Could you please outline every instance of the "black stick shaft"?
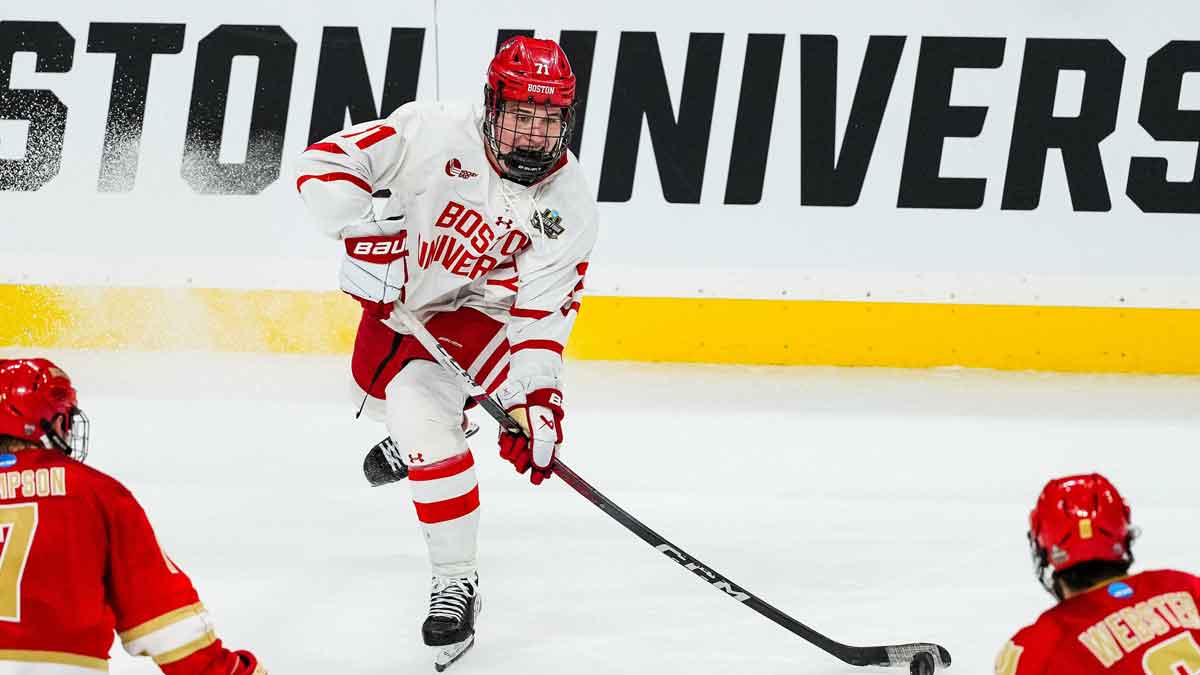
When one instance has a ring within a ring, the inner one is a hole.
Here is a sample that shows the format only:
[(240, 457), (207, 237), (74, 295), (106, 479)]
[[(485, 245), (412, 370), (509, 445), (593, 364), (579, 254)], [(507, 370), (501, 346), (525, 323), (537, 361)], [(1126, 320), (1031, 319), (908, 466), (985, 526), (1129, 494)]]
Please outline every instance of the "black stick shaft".
[(827, 652), (853, 665), (888, 665), (887, 653), (879, 647), (877, 653), (856, 654), (853, 648), (835, 641), (801, 623), (728, 579), (669, 541), (641, 522), (588, 483), (560, 460), (556, 460), (552, 471), (566, 483), (627, 529), (671, 560), (682, 566), (727, 595)]
[[(719, 590), (777, 624), (841, 660), (852, 665), (906, 666), (917, 653), (932, 653), (943, 668), (950, 665), (950, 653), (938, 645), (922, 643), (889, 646), (855, 647), (837, 642), (798, 621), (737, 585), (675, 546), (613, 502), (556, 458), (551, 470), (571, 487), (627, 529), (670, 559), (703, 579)], [(466, 392), (509, 433), (524, 433), (516, 421), (490, 396), (405, 307), (396, 304), (394, 313), (439, 363), (457, 376)]]

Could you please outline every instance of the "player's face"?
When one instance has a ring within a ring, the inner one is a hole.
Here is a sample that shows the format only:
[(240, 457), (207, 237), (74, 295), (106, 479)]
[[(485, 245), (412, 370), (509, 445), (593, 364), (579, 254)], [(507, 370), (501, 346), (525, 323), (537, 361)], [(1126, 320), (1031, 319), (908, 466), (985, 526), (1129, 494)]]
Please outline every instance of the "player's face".
[(545, 152), (551, 150), (557, 143), (563, 132), (562, 109), (554, 106), (525, 103), (508, 104), (498, 117), (496, 137), (502, 154), (518, 149)]

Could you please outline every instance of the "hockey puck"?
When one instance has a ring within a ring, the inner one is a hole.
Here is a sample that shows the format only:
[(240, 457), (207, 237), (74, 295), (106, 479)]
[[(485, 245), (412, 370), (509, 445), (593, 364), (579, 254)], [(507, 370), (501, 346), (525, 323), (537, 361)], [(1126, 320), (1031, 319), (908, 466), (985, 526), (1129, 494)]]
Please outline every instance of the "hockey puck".
[(934, 675), (936, 665), (933, 655), (927, 652), (921, 652), (915, 656), (910, 663), (910, 675)]

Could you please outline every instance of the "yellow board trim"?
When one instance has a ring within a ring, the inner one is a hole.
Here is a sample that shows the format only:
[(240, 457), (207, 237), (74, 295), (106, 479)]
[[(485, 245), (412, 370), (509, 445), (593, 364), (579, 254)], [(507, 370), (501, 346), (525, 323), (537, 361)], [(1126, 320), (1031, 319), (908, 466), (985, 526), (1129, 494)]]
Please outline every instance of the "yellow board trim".
[(172, 650), (153, 656), (153, 661), (158, 665), (165, 665), (182, 660), (190, 656), (196, 652), (213, 644), (217, 639), (214, 631), (210, 630), (201, 637), (182, 646)]
[[(816, 301), (703, 300), (646, 298), (587, 298), (570, 348), (579, 358), (618, 358), (636, 360), (791, 365), (871, 366), (916, 368), (950, 366), (1015, 370), (1037, 370), (1081, 372), (1200, 373), (1200, 310)], [(605, 356), (605, 352), (620, 352), (620, 357)]]
[(179, 289), (0, 286), (0, 308), (4, 308), (0, 329), (0, 345), (53, 347), (87, 349), (188, 350), (293, 353), (344, 353), (352, 343), (360, 310), (356, 303), (340, 292), (316, 292), (212, 289)]
[[(776, 365), (872, 366), (917, 368), (942, 366), (1049, 371), (1200, 374), (1200, 310), (1127, 308), (820, 301), (797, 301), (587, 296), (566, 354), (572, 358), (589, 359)], [(188, 350), (326, 354), (349, 352), (360, 315), (358, 304), (339, 292), (197, 289), (80, 288), (0, 285), (0, 303), (6, 317), (0, 324), (0, 346), (149, 350)]]
[(108, 661), (104, 659), (63, 652), (28, 650), (0, 650), (0, 662), (7, 661), (12, 661), (32, 663), (48, 663), (81, 667), (108, 672)]
[(118, 634), (123, 643), (128, 643), (144, 637), (154, 632), (189, 618), (197, 616), (206, 610), (202, 603), (196, 603), (172, 611), (154, 618)]

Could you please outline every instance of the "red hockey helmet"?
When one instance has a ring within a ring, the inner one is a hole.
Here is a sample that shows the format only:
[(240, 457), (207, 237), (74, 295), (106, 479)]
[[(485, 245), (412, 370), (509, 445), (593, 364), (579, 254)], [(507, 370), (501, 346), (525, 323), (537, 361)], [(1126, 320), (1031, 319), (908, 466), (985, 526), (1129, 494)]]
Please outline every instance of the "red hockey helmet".
[(1131, 542), (1138, 534), (1130, 519), (1130, 509), (1115, 487), (1104, 477), (1098, 474), (1070, 476), (1052, 480), (1044, 487), (1030, 516), (1029, 541), (1038, 579), (1046, 589), (1057, 596), (1053, 577), (1055, 573), (1088, 561), (1117, 561), (1132, 562)]
[(41, 358), (0, 360), (0, 435), (29, 441), (43, 447), (53, 447), (81, 461), (86, 457), (88, 441), (88, 420), (78, 408), (76, 391), (66, 373), (49, 360)]
[[(550, 172), (563, 156), (570, 141), (573, 128), (576, 79), (566, 55), (556, 41), (517, 36), (504, 42), (488, 66), (483, 133), (493, 154), (502, 163), (506, 178), (522, 184), (532, 184)], [(518, 105), (529, 105), (525, 112), (507, 117), (504, 112)]]

